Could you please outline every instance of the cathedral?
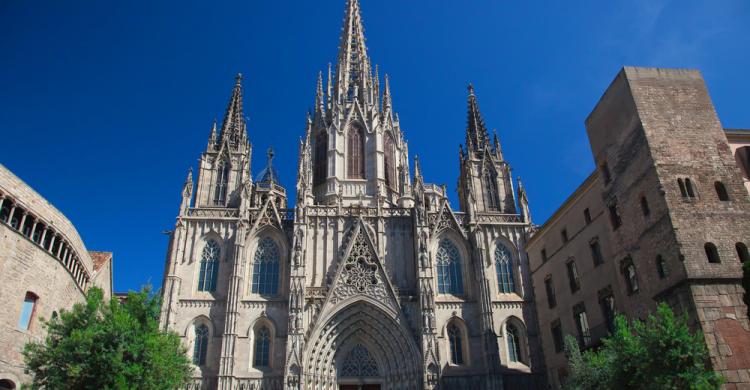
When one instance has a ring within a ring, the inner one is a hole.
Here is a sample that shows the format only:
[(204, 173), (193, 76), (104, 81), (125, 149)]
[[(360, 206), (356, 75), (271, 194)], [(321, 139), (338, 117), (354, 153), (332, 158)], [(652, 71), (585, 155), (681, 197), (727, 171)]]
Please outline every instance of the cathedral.
[(405, 132), (394, 109), (387, 75), (381, 80), (368, 55), (358, 0), (347, 1), (337, 61), (325, 78), (319, 74), (313, 112), (308, 115), (305, 136), (300, 140), (295, 199), (289, 199), (273, 163), (273, 151), (268, 149), (267, 165), (254, 176), (251, 169), (252, 148), (243, 111), (242, 77), (238, 75), (221, 125), (214, 124), (194, 178), (191, 169), (184, 184), (177, 222), (169, 243), (163, 287), (162, 328), (180, 333), (195, 368), (190, 389), (459, 389), (532, 388), (540, 384), (540, 352), (528, 262), (524, 247), (532, 228), (526, 194), (520, 181), (514, 180), (496, 135), (491, 137), (481, 115), (475, 90), (469, 85), (465, 144), (459, 152), (458, 207), (449, 203), (445, 187), (425, 182), (418, 158), (410, 159)]

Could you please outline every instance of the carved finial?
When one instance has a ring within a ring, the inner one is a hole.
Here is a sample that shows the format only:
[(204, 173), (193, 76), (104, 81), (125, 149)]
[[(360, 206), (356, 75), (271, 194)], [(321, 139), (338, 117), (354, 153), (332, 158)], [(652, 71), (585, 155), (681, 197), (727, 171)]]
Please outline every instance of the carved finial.
[(242, 75), (241, 73), (237, 73), (236, 78), (235, 76), (236, 84), (239, 85), (241, 84), (242, 77)]
[(268, 165), (270, 166), (272, 162), (272, 160), (274, 156), (274, 152), (272, 147), (269, 147), (267, 151)]
[(474, 89), (472, 83), (469, 83), (467, 88), (470, 95), (474, 95)]

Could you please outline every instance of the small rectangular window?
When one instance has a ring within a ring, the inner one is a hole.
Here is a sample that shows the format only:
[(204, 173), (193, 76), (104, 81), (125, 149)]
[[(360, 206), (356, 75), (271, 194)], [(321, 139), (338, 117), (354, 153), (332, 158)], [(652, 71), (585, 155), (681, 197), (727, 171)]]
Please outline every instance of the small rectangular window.
[(544, 283), (545, 283), (545, 288), (547, 296), (548, 304), (549, 308), (554, 308), (556, 305), (556, 299), (554, 287), (551, 277), (552, 276), (547, 276)]
[(605, 184), (609, 184), (611, 180), (611, 174), (608, 165), (608, 164), (605, 160), (605, 162), (601, 164), (601, 170), (604, 181)]
[(566, 264), (569, 282), (571, 293), (574, 293), (580, 289), (580, 281), (575, 262), (571, 258)]
[(23, 303), (20, 318), (19, 316), (18, 328), (22, 330), (28, 330), (30, 327), (34, 312), (35, 306), (37, 298), (33, 293), (27, 292)]
[(589, 208), (585, 208), (583, 212), (584, 216), (585, 224), (588, 224), (587, 225), (592, 222), (590, 221), (592, 220)]
[(616, 314), (614, 301), (614, 297), (611, 292), (601, 295), (603, 295), (600, 299), (600, 304), (602, 309), (602, 313), (604, 318), (607, 329), (610, 333), (614, 332), (615, 328), (615, 314)]
[(569, 239), (568, 234), (566, 229), (564, 229), (561, 231), (561, 235), (562, 241), (563, 243), (567, 243)]
[(599, 243), (598, 238), (595, 238), (591, 240), (589, 244), (594, 266), (597, 266), (603, 264), (604, 260), (601, 252), (601, 248)]
[(645, 195), (642, 195), (640, 199), (640, 201), (642, 212), (644, 216), (649, 216), (650, 214), (650, 209), (647, 198), (646, 199)]
[(583, 303), (579, 303), (573, 308), (576, 325), (581, 346), (586, 346), (590, 345), (591, 341), (591, 337), (590, 330), (587, 318), (585, 307)]
[(562, 352), (564, 348), (564, 341), (561, 326), (560, 320), (556, 320), (551, 323), (551, 332), (553, 340), (555, 350), (556, 354)]
[(542, 261), (545, 262), (549, 261), (548, 260), (546, 249), (542, 249), (541, 252)]
[(622, 221), (618, 209), (617, 205), (617, 201), (618, 200), (614, 199), (609, 202), (608, 207), (610, 218), (611, 224), (614, 230), (618, 229), (622, 225)]

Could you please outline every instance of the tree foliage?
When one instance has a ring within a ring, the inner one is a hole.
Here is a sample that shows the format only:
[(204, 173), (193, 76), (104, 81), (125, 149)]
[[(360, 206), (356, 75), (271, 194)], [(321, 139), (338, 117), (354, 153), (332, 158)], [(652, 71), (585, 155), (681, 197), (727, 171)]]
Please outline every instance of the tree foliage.
[(645, 322), (637, 320), (630, 322), (621, 315), (617, 315), (615, 330), (611, 336), (603, 340), (603, 346), (597, 351), (590, 350), (581, 353), (575, 339), (569, 336), (566, 340), (566, 352), (568, 356), (571, 373), (565, 385), (567, 390), (610, 389), (701, 389), (719, 389), (723, 380), (721, 376), (710, 369), (707, 365), (709, 357), (702, 334), (698, 332), (692, 333), (687, 325), (686, 317), (677, 318), (667, 304), (659, 304), (655, 315), (650, 315)]
[(43, 343), (30, 343), (25, 346), (24, 356), (28, 371), (33, 377), (31, 389), (175, 389), (186, 383), (191, 373), (191, 367), (177, 334), (160, 331), (158, 321), (161, 306), (158, 297), (150, 296), (148, 287), (138, 293), (130, 292), (126, 301), (122, 305), (115, 297), (105, 303), (101, 289), (93, 288), (87, 294), (85, 303), (75, 304), (70, 311), (61, 311), (60, 315), (44, 322), (48, 333)]

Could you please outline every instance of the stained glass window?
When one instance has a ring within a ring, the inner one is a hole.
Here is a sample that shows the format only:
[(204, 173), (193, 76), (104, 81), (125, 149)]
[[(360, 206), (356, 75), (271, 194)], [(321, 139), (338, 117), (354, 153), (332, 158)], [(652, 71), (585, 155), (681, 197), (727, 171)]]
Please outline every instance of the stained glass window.
[(508, 248), (501, 244), (497, 244), (495, 251), (495, 263), (498, 282), (498, 288), (501, 293), (511, 293), (515, 292), (515, 283), (513, 271), (513, 265), (512, 256)]
[(259, 367), (269, 367), (270, 343), (270, 333), (267, 327), (264, 326), (256, 331), (255, 349), (254, 366)]
[(464, 360), (463, 357), (462, 336), (459, 328), (454, 324), (450, 324), (448, 327), (448, 333), (450, 348), (450, 353), (451, 363), (456, 364), (463, 364)]
[(201, 366), (201, 365), (205, 365), (206, 359), (207, 349), (209, 338), (209, 332), (208, 327), (204, 324), (200, 324), (195, 327), (195, 337), (193, 353), (193, 364)]
[(227, 188), (228, 184), (229, 170), (230, 168), (228, 163), (222, 160), (218, 165), (217, 173), (217, 177), (214, 198), (214, 206), (224, 206), (226, 203)]
[(203, 249), (200, 265), (200, 270), (198, 284), (198, 290), (211, 292), (215, 291), (216, 287), (218, 273), (220, 250), (220, 248), (217, 242), (213, 240), (209, 240)]
[(278, 293), (279, 275), (279, 249), (275, 242), (269, 237), (264, 237), (259, 243), (254, 257), (251, 292), (264, 295), (274, 295)]
[(518, 329), (512, 324), (507, 324), (506, 329), (508, 349), (509, 359), (512, 362), (521, 362), (521, 355)]
[(315, 137), (315, 152), (314, 175), (314, 184), (317, 185), (325, 182), (327, 174), (327, 158), (328, 136), (326, 131), (322, 131)]
[(459, 252), (455, 245), (449, 239), (442, 239), (439, 243), (436, 258), (438, 277), (438, 292), (441, 294), (451, 294), (458, 295), (463, 294), (463, 285), (461, 269), (461, 260)]
[(364, 164), (364, 135), (360, 129), (356, 127), (352, 127), (349, 132), (347, 138), (347, 146), (348, 150), (347, 163), (347, 168), (348, 178), (353, 179), (365, 179)]

